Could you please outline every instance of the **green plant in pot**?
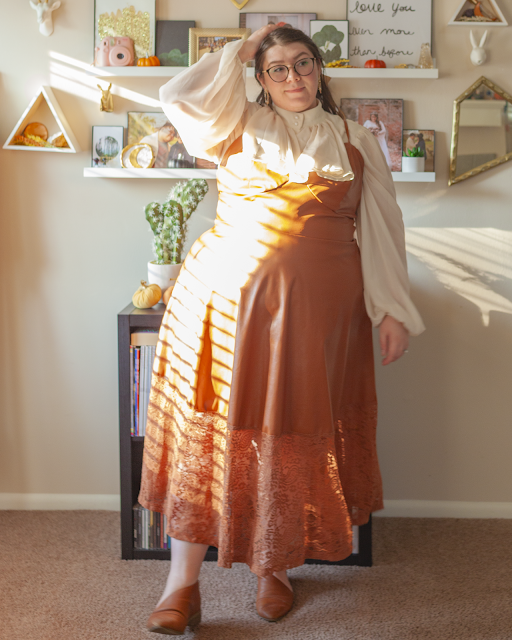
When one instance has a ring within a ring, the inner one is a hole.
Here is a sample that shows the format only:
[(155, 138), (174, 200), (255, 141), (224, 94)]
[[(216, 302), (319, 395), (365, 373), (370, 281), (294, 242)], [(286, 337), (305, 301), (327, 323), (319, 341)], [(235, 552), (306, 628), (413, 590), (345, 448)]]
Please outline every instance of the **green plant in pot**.
[(161, 203), (155, 202), (148, 204), (145, 209), (145, 215), (154, 235), (153, 248), (156, 259), (148, 263), (148, 281), (152, 284), (158, 284), (163, 292), (174, 284), (182, 264), (183, 254), (183, 249), (186, 238), (188, 222), (191, 216), (208, 191), (208, 185), (205, 179), (193, 179), (183, 183), (177, 183), (170, 191), (165, 202)]
[(425, 155), (423, 149), (416, 147), (406, 149), (405, 153), (402, 159), (402, 172), (423, 172), (425, 169)]

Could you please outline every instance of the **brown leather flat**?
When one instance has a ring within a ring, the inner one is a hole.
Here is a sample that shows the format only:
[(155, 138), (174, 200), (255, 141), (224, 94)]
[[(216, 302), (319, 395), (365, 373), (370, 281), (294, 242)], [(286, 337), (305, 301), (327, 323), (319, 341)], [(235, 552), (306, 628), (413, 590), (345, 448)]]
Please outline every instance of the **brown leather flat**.
[(183, 635), (184, 631), (187, 626), (193, 627), (200, 623), (201, 617), (201, 601), (198, 580), (194, 585), (177, 590), (170, 595), (153, 611), (148, 620), (147, 627), (149, 631), (169, 635)]
[(279, 620), (287, 614), (291, 609), (293, 605), (293, 592), (277, 578), (273, 574), (262, 578), (258, 576), (258, 586), (256, 602), (256, 608), (259, 616), (271, 622)]

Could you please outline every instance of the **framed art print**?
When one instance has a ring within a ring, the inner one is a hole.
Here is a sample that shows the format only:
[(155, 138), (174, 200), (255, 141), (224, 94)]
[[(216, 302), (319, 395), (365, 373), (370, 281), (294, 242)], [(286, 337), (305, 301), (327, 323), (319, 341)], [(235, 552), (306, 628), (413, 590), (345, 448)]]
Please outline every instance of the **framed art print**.
[(432, 0), (408, 0), (406, 4), (390, 0), (382, 0), (378, 3), (347, 0), (346, 18), (349, 22), (349, 35), (350, 39), (349, 58), (352, 65), (362, 68), (368, 59), (382, 59), (390, 69), (401, 64), (418, 64), (422, 43), (428, 43), (432, 51)]
[(189, 20), (178, 21), (172, 20), (157, 20), (156, 25), (156, 56), (159, 58), (161, 66), (178, 66), (185, 67), (189, 66), (189, 30), (195, 27), (195, 21)]
[(188, 153), (178, 132), (163, 112), (128, 112), (128, 126), (127, 145), (133, 145), (139, 143), (147, 144), (152, 148), (155, 159), (153, 168), (195, 168), (195, 158)]
[(392, 172), (400, 172), (402, 163), (403, 99), (365, 99), (347, 98), (341, 100), (341, 108), (347, 118), (369, 129), (376, 139)]
[(120, 126), (92, 126), (92, 153), (91, 166), (99, 168), (117, 168), (121, 167), (121, 154), (124, 144), (124, 127)]
[(192, 28), (189, 32), (189, 64), (191, 65), (197, 62), (201, 57), (207, 53), (213, 53), (220, 50), (229, 42), (243, 39), (247, 39), (250, 34), (250, 29), (232, 29), (228, 28), (224, 29), (220, 28), (216, 29), (206, 29)]
[(435, 130), (405, 129), (403, 131), (403, 153), (405, 156), (407, 149), (420, 148), (423, 150), (425, 159), (425, 172), (435, 172)]
[(148, 55), (155, 55), (155, 0), (95, 0), (95, 17), (94, 46), (98, 48), (104, 38), (119, 36), (129, 37), (133, 40), (136, 58), (146, 57)]
[(348, 59), (348, 35), (349, 23), (345, 20), (310, 20), (310, 36), (320, 50), (325, 64), (343, 59)]

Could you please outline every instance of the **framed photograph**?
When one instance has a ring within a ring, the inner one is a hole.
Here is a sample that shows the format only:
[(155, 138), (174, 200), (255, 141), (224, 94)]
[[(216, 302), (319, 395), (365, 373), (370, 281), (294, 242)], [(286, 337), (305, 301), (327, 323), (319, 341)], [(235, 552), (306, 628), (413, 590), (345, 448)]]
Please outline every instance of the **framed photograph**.
[(139, 58), (155, 54), (155, 0), (95, 0), (95, 25), (94, 46), (98, 48), (104, 38), (118, 36), (129, 37), (134, 41), (135, 57)]
[(189, 29), (195, 28), (195, 21), (188, 20), (184, 21), (164, 20), (157, 20), (156, 25), (156, 55), (159, 59), (162, 66), (172, 66), (189, 67)]
[(288, 26), (303, 31), (306, 35), (310, 36), (310, 21), (317, 18), (317, 13), (239, 13), (239, 26), (242, 28), (249, 28), (253, 32), (260, 28), (269, 24), (275, 24), (281, 26)]
[(150, 145), (155, 157), (154, 168), (195, 168), (195, 158), (189, 155), (175, 127), (169, 121), (163, 112), (128, 112), (128, 126), (127, 145), (142, 143)]
[(348, 37), (349, 24), (347, 20), (310, 20), (310, 36), (320, 50), (325, 64), (342, 59), (348, 59), (349, 44)]
[(424, 152), (425, 162), (425, 172), (434, 172), (435, 168), (434, 156), (435, 152), (435, 130), (403, 129), (403, 153), (404, 155), (408, 149), (420, 147)]
[(409, 0), (403, 4), (390, 0), (382, 0), (378, 3), (363, 3), (358, 0), (347, 0), (346, 18), (349, 22), (350, 47), (348, 56), (352, 65), (362, 68), (368, 59), (379, 59), (384, 61), (389, 69), (401, 64), (418, 64), (422, 43), (428, 43), (432, 51), (432, 0)]
[(192, 28), (189, 32), (189, 64), (191, 65), (195, 63), (204, 55), (208, 53), (213, 53), (220, 50), (229, 42), (243, 39), (247, 39), (251, 32), (250, 29), (241, 28), (239, 29), (206, 29)]
[(92, 126), (92, 153), (91, 166), (99, 168), (117, 168), (121, 167), (121, 154), (124, 144), (124, 127), (120, 126)]
[(403, 99), (362, 99), (348, 98), (341, 100), (340, 106), (347, 118), (369, 129), (376, 138), (386, 159), (387, 164), (393, 172), (400, 172), (402, 163)]

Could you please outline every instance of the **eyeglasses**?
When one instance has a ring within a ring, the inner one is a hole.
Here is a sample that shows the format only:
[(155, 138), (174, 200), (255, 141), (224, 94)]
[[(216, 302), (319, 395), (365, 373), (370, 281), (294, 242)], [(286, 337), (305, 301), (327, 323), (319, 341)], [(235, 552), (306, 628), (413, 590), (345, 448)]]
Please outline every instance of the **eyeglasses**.
[(275, 82), (284, 82), (287, 78), (292, 67), (296, 73), (301, 76), (305, 76), (310, 75), (313, 71), (316, 58), (312, 57), (313, 58), (303, 58), (299, 60), (291, 67), (284, 65), (278, 65), (271, 67), (262, 73), (268, 73), (269, 77)]

